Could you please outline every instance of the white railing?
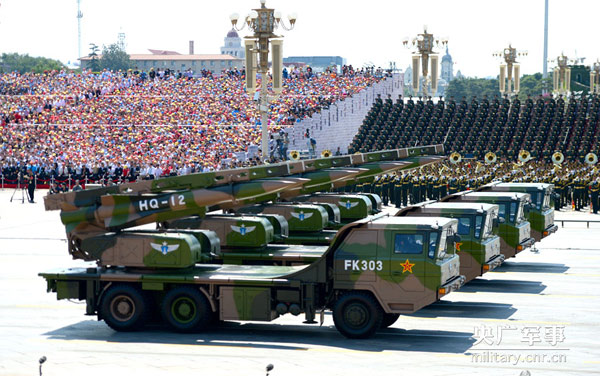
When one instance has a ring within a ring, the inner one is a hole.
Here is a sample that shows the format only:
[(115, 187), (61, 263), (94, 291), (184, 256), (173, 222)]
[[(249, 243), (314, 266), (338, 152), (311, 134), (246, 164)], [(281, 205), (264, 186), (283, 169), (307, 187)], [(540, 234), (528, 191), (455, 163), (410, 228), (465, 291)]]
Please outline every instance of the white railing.
[(395, 73), (393, 76), (379, 82), (351, 97), (338, 101), (319, 113), (315, 113), (312, 117), (299, 122), (287, 130), (290, 139), (289, 150), (304, 150), (308, 148), (307, 140), (304, 136), (308, 129), (311, 136), (317, 141), (316, 148), (317, 155), (328, 148), (334, 154), (338, 147), (343, 154), (347, 153), (348, 147), (378, 95), (384, 100), (390, 95), (395, 102), (398, 95), (403, 93), (404, 83), (402, 73)]

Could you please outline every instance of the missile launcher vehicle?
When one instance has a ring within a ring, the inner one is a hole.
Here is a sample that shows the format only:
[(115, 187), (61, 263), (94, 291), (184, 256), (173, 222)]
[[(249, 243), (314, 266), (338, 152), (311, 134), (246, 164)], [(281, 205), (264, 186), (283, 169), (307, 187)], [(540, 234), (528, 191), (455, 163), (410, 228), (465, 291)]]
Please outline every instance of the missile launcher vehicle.
[[(160, 310), (165, 322), (176, 331), (198, 330), (211, 324), (215, 317), (224, 320), (271, 320), (284, 313), (305, 314), (307, 322), (314, 322), (317, 311), (332, 310), (335, 323), (340, 332), (350, 338), (367, 338), (382, 326), (392, 325), (400, 313), (414, 312), (461, 286), (465, 278), (459, 274), (459, 257), (447, 250), (446, 239), (455, 239), (457, 220), (443, 218), (411, 218), (369, 217), (342, 228), (312, 262), (305, 261), (308, 246), (280, 245), (279, 256), (297, 260), (302, 264), (293, 266), (273, 265), (272, 252), (263, 253), (276, 238), (275, 224), (279, 224), (279, 237), (284, 238), (286, 227), (281, 217), (252, 216), (252, 222), (247, 225), (231, 215), (207, 216), (208, 211), (234, 209), (254, 204), (302, 195), (368, 180), (383, 172), (415, 167), (443, 160), (441, 145), (352, 155), (181, 176), (47, 196), (44, 201), (47, 210), (61, 210), (61, 219), (66, 228), (69, 252), (73, 258), (96, 262), (97, 267), (69, 268), (39, 273), (47, 281), (48, 291), (56, 292), (59, 299), (86, 300), (86, 314), (97, 316), (116, 330), (133, 330), (141, 327), (155, 308)], [(131, 228), (150, 223), (169, 223), (195, 215), (213, 228), (190, 228), (143, 230)], [(257, 234), (252, 242), (238, 238), (250, 235), (260, 227), (262, 234)], [(265, 265), (244, 265), (257, 262), (262, 257)], [(226, 264), (228, 256), (239, 253)], [(227, 224), (236, 236), (226, 229)]]

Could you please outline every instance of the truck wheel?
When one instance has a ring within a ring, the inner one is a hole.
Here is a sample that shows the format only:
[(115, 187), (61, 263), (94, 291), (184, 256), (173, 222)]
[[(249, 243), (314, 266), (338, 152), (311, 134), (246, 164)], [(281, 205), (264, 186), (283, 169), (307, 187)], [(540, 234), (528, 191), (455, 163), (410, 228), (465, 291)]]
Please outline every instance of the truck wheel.
[(209, 325), (213, 320), (213, 313), (209, 303), (204, 295), (198, 290), (191, 287), (178, 287), (169, 291), (166, 295), (163, 301), (162, 312), (164, 319), (175, 331), (184, 332), (200, 330)]
[(371, 296), (367, 294), (358, 292), (344, 294), (335, 304), (333, 311), (333, 317), (336, 328), (343, 335), (348, 338), (367, 338), (372, 336), (381, 325), (383, 315), (383, 311), (377, 301)]
[(100, 314), (109, 327), (117, 331), (130, 331), (138, 329), (144, 325), (148, 317), (147, 303), (145, 297), (137, 288), (127, 285), (115, 285), (107, 290), (100, 304)]
[(384, 312), (381, 327), (382, 328), (387, 328), (395, 323), (398, 319), (400, 315), (401, 314), (385, 313)]

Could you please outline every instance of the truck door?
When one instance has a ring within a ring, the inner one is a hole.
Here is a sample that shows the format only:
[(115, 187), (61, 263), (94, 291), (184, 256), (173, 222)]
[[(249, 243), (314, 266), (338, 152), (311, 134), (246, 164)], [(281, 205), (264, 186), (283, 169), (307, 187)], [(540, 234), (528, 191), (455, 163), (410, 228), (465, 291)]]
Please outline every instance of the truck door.
[(473, 221), (471, 216), (465, 216), (463, 217), (455, 217), (459, 220), (458, 225), (457, 232), (461, 237), (461, 241), (454, 244), (455, 245), (451, 244), (449, 249), (452, 249), (452, 246), (456, 246), (456, 250), (460, 258), (460, 265), (463, 267), (471, 267), (473, 262), (472, 257), (469, 252), (472, 251), (472, 242)]
[(425, 267), (424, 252), (426, 236), (425, 232), (396, 232), (392, 234), (394, 247), (390, 255), (390, 271), (391, 277), (404, 291), (411, 292), (420, 292), (425, 290), (424, 282), (425, 272)]

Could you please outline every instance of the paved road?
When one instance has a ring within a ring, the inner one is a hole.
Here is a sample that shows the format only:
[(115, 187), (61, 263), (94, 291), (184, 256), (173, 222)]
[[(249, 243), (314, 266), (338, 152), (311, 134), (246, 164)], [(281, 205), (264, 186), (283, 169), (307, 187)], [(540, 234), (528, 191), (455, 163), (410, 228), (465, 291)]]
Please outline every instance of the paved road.
[[(0, 375), (38, 375), (38, 358), (45, 354), (44, 375), (166, 375), (262, 375), (268, 362), (276, 365), (271, 375), (446, 375), (518, 375), (525, 369), (533, 375), (572, 375), (597, 374), (600, 367), (600, 288), (600, 223), (587, 230), (584, 224), (568, 224), (555, 235), (541, 242), (538, 253), (525, 251), (493, 272), (466, 285), (461, 291), (450, 294), (440, 302), (409, 316), (403, 316), (393, 327), (378, 334), (372, 340), (348, 341), (335, 330), (331, 317), (327, 315), (323, 327), (302, 324), (302, 318), (287, 315), (271, 323), (228, 323), (205, 333), (184, 335), (171, 333), (159, 327), (140, 333), (116, 333), (104, 324), (84, 315), (85, 306), (76, 302), (56, 301), (56, 295), (45, 293), (45, 283), (36, 273), (51, 268), (84, 264), (69, 258), (58, 212), (45, 212), (40, 197), (36, 204), (9, 202), (12, 190), (0, 191), (0, 360)], [(560, 212), (555, 217), (592, 218), (589, 214)]]

